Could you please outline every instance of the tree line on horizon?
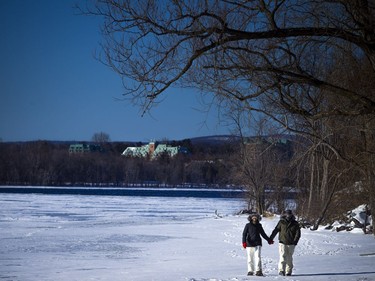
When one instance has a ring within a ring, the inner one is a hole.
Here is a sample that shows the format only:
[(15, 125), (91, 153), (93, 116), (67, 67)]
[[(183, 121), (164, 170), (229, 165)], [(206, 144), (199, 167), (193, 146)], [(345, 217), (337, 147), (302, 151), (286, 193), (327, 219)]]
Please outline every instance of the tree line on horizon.
[(171, 158), (167, 153), (152, 161), (149, 157), (127, 157), (120, 155), (127, 146), (141, 146), (142, 143), (111, 142), (107, 141), (98, 143), (93, 136), (93, 143), (100, 144), (102, 149), (94, 152), (76, 153), (69, 153), (69, 143), (63, 142), (40, 141), (0, 143), (0, 185), (9, 185), (64, 186), (68, 185), (77, 186), (91, 185), (124, 186), (131, 184), (142, 184), (149, 183), (175, 185), (185, 183), (204, 184), (208, 186), (219, 185), (224, 185), (230, 182), (229, 178), (223, 169), (222, 161), (225, 157), (225, 153), (229, 153), (234, 149), (230, 144), (209, 146), (203, 145), (192, 145), (190, 140), (172, 141), (168, 144), (175, 146), (184, 146), (191, 152), (187, 155), (181, 154)]

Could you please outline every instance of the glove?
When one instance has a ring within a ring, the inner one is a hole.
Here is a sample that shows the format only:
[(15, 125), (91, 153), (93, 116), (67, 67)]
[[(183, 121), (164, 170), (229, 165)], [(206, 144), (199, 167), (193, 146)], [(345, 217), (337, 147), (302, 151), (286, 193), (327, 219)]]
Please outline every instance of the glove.
[(246, 248), (247, 247), (247, 243), (245, 242), (243, 242), (242, 246), (243, 244), (243, 248)]
[(268, 243), (270, 245), (274, 244), (274, 241), (273, 240), (269, 240)]

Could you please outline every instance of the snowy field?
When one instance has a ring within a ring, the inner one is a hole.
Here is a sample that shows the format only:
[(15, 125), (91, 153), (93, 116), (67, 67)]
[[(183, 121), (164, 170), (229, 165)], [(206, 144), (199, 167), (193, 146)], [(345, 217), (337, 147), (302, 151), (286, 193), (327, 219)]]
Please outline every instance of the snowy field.
[[(375, 255), (362, 256), (361, 254), (375, 253), (375, 239), (369, 235), (365, 236), (359, 232), (340, 233), (323, 230), (314, 231), (302, 230), (302, 237), (295, 253), (294, 260), (295, 265), (294, 276), (284, 277), (277, 275), (278, 243), (270, 246), (264, 241), (262, 252), (264, 277), (246, 277), (246, 256), (241, 244), (242, 231), (248, 217), (232, 215), (245, 207), (244, 203), (239, 199), (213, 199), (146, 197), (79, 196), (65, 195), (7, 194), (0, 194), (0, 280), (18, 280), (22, 281), (61, 280), (85, 280), (184, 281), (212, 281), (273, 280), (375, 280)], [(278, 217), (262, 219), (266, 234), (270, 233), (278, 221)], [(215, 216), (215, 209), (220, 216)]]

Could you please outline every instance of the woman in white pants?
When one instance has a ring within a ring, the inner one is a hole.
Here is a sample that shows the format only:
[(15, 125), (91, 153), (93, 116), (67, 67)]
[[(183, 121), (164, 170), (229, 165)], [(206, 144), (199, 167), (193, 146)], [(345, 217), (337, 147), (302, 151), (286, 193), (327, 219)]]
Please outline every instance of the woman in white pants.
[(248, 275), (254, 275), (254, 271), (256, 276), (263, 276), (262, 268), (261, 255), (262, 241), (261, 236), (266, 240), (267, 240), (269, 244), (273, 244), (273, 242), (266, 234), (260, 222), (261, 218), (258, 214), (251, 214), (248, 218), (249, 222), (245, 226), (243, 231), (242, 240), (243, 246), (247, 252), (247, 257)]

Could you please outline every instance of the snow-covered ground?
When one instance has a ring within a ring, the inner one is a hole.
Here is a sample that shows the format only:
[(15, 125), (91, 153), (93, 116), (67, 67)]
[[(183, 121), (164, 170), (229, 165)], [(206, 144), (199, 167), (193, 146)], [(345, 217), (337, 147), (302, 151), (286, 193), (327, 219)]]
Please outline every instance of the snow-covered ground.
[[(212, 281), (269, 280), (375, 280), (375, 255), (362, 256), (361, 254), (375, 253), (375, 238), (371, 235), (363, 235), (360, 231), (339, 233), (322, 229), (314, 232), (303, 229), (301, 239), (294, 256), (295, 266), (294, 276), (284, 277), (277, 275), (278, 243), (270, 246), (265, 242), (262, 249), (263, 267), (266, 277), (246, 277), (246, 256), (241, 244), (242, 230), (247, 221), (247, 215), (236, 216), (234, 213), (244, 208), (245, 204), (239, 199), (210, 199), (186, 198), (89, 196), (16, 194), (1, 194), (0, 201), (0, 280), (18, 280), (22, 281), (61, 280), (85, 280), (184, 281)], [(278, 220), (274, 218), (263, 218), (262, 224), (269, 235)], [(215, 209), (219, 215), (215, 215)]]

